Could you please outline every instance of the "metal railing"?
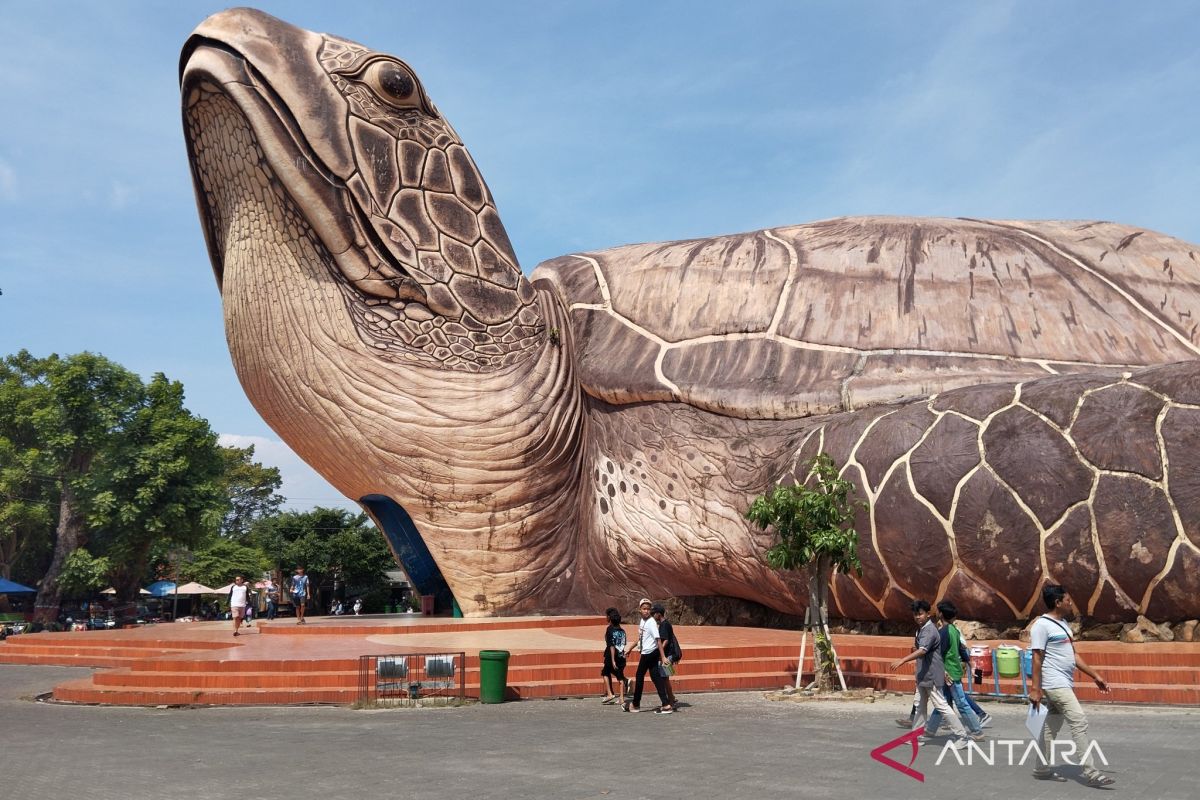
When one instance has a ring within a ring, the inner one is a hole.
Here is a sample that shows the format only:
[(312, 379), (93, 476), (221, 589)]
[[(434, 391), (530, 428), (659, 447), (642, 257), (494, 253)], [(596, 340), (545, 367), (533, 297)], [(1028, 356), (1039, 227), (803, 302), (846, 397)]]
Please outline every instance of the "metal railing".
[(358, 700), (363, 704), (409, 705), (444, 704), (465, 700), (465, 652), (438, 652), (360, 656), (359, 661)]

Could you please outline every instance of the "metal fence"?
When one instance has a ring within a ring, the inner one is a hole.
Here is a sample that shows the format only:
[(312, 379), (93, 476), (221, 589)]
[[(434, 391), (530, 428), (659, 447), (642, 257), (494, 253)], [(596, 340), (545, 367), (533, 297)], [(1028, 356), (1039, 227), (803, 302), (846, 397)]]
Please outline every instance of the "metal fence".
[(359, 703), (380, 703), (390, 705), (410, 705), (448, 703), (465, 699), (465, 652), (440, 652), (436, 653), (413, 653), (401, 655), (366, 655), (359, 658)]

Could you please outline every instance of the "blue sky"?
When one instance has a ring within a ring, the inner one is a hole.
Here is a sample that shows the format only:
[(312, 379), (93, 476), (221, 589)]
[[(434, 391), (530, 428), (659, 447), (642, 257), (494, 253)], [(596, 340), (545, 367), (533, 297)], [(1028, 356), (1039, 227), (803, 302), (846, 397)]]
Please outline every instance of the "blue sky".
[[(874, 2), (442, 2), (265, 2), (260, 7), (299, 26), (338, 34), (407, 60), (463, 138), (487, 178), (524, 269), (563, 253), (628, 243), (712, 235), (852, 214), (880, 214), (1117, 220), (1200, 242), (1196, 195), (1200, 180), (1200, 16), (1191, 2)], [(147, 376), (159, 370), (186, 385), (189, 406), (232, 442), (257, 442), (260, 459), (282, 467), (290, 506), (352, 505), (293, 457), (244, 399), (225, 346), (219, 300), (198, 223), (180, 128), (177, 74), (178, 49), (195, 25), (224, 5), (208, 2), (0, 2), (0, 271), (0, 355), (26, 348), (39, 355), (93, 350)]]

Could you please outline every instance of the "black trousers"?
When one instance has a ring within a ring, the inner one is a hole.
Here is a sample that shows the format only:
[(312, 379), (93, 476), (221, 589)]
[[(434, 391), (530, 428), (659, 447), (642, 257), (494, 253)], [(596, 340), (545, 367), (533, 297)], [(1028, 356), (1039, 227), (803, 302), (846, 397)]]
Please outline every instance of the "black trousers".
[(660, 653), (656, 650), (649, 653), (642, 653), (636, 671), (634, 694), (632, 702), (633, 707), (640, 707), (644, 685), (645, 676), (648, 670), (660, 700), (662, 705), (669, 705), (664, 681), (659, 672), (658, 666), (660, 661)]

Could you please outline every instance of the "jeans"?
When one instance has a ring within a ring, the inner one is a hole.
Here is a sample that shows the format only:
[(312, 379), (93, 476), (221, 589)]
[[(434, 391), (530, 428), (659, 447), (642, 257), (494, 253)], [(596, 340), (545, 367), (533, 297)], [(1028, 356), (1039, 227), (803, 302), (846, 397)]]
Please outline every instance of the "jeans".
[[(979, 722), (979, 718), (972, 709), (964, 692), (961, 683), (956, 682), (943, 687), (943, 694), (948, 702), (956, 708), (967, 730), (974, 734), (982, 730)], [(935, 735), (941, 721), (941, 713), (936, 709), (931, 716), (926, 727), (928, 735)]]
[[(1091, 755), (1086, 751), (1091, 742), (1087, 735), (1088, 722), (1081, 706), (1071, 688), (1043, 689), (1044, 696), (1043, 701), (1047, 706), (1048, 714), (1041, 733), (1041, 750), (1048, 763), (1040, 758), (1034, 774), (1045, 774), (1052, 771), (1054, 752), (1052, 748), (1052, 742), (1062, 728), (1064, 721), (1068, 724), (1076, 750), (1070, 757), (1081, 766), (1083, 777), (1090, 778), (1099, 774)], [(1087, 752), (1087, 758), (1079, 760)]]
[[(964, 695), (968, 705), (976, 716), (981, 720), (985, 716), (986, 712), (978, 705), (970, 694), (967, 694), (964, 689)], [(960, 683), (959, 688), (962, 688)]]
[[(924, 725), (928, 719), (926, 730), (929, 736), (934, 734), (942, 716), (945, 716), (952, 731), (956, 737), (964, 737), (966, 732), (962, 723), (953, 712), (943, 692), (938, 688), (918, 686), (919, 698), (917, 714), (914, 720), (913, 729), (915, 730)], [(934, 705), (934, 712), (932, 716), (927, 716), (928, 704)]]

